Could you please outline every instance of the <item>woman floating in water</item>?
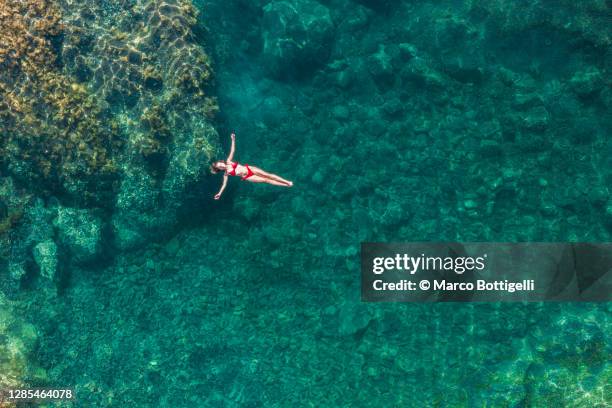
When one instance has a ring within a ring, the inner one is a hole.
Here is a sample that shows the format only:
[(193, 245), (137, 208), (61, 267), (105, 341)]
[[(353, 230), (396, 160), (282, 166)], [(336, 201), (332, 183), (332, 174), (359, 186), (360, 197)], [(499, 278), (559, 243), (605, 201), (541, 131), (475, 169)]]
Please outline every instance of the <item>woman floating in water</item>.
[(211, 170), (214, 174), (220, 171), (225, 171), (222, 185), (219, 191), (214, 197), (217, 201), (220, 197), (226, 187), (229, 175), (236, 176), (240, 176), (242, 180), (246, 180), (258, 183), (266, 183), (279, 186), (291, 187), (293, 182), (284, 179), (274, 174), (266, 172), (259, 168), (254, 166), (249, 166), (248, 164), (242, 165), (236, 162), (233, 162), (233, 158), (235, 150), (235, 134), (231, 133), (231, 147), (229, 155), (225, 161), (217, 161), (212, 164)]

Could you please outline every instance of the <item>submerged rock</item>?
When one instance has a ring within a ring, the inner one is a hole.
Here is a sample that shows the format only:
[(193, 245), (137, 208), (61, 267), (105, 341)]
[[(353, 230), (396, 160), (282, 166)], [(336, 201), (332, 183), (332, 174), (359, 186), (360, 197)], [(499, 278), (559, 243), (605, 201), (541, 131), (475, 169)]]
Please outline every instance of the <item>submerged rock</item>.
[(0, 290), (0, 357), (0, 388), (5, 390), (11, 388), (22, 388), (26, 383), (26, 381), (44, 381), (46, 378), (46, 372), (36, 364), (32, 355), (37, 345), (38, 339), (38, 333), (35, 327), (31, 324), (23, 321), (23, 316), (18, 316), (14, 307), (15, 304), (7, 299), (4, 294)]
[(46, 278), (53, 280), (57, 272), (58, 258), (58, 253), (56, 244), (50, 240), (39, 243), (33, 248), (33, 257), (40, 270), (41, 275)]
[(163, 239), (175, 227), (182, 212), (188, 211), (191, 205), (197, 205), (200, 212), (202, 208), (202, 200), (212, 196), (210, 189), (202, 188), (202, 182), (209, 173), (209, 163), (217, 149), (209, 142), (217, 138), (216, 130), (206, 121), (197, 122), (195, 117), (193, 125), (193, 133), (176, 132), (174, 142), (169, 148), (169, 159), (163, 177), (158, 177), (146, 171), (146, 164), (138, 157), (132, 156), (130, 162), (126, 163), (121, 187), (117, 196), (116, 207), (112, 217), (112, 224), (115, 237), (115, 244), (122, 249), (134, 248), (155, 240)]
[(384, 46), (380, 46), (377, 52), (372, 55), (367, 59), (367, 63), (368, 69), (371, 74), (377, 82), (388, 83), (393, 80), (394, 72), (393, 66), (391, 61), (391, 57)]
[(604, 85), (604, 81), (601, 74), (597, 68), (592, 67), (588, 70), (576, 72), (571, 79), (570, 82), (571, 89), (578, 95), (582, 97), (588, 97), (596, 94), (602, 90)]
[(313, 0), (287, 0), (285, 1), (273, 1), (264, 7), (263, 22), (263, 54), (264, 62), (273, 76), (279, 77), (292, 76), (307, 76), (324, 63), (329, 57), (334, 28), (328, 8)]
[(430, 88), (443, 88), (446, 81), (446, 78), (426, 61), (424, 58), (414, 58), (404, 65), (400, 74), (402, 78), (403, 84), (413, 84), (419, 86), (424, 86)]
[(542, 106), (531, 108), (523, 118), (523, 125), (526, 129), (537, 131), (541, 131), (545, 130), (549, 121), (549, 114), (547, 110)]
[(59, 207), (54, 223), (57, 229), (61, 244), (65, 246), (69, 253), (76, 262), (87, 262), (96, 259), (101, 253), (101, 228), (102, 223), (100, 218), (92, 214), (90, 210)]
[(398, 6), (401, 0), (354, 0), (358, 3), (360, 3), (369, 8), (378, 12), (388, 12), (394, 7)]
[[(79, 263), (95, 259), (100, 253), (100, 221), (77, 208), (102, 208), (112, 213), (120, 247), (128, 247), (134, 243), (142, 244), (162, 237), (156, 232), (168, 230), (177, 223), (177, 209), (185, 206), (189, 198), (206, 193), (205, 189), (192, 187), (205, 183), (208, 165), (218, 149), (218, 137), (210, 122), (217, 109), (216, 100), (205, 90), (212, 74), (209, 60), (196, 36), (197, 11), (190, 0), (126, 2), (42, 2), (27, 0), (21, 2), (7, 2), (0, 16), (0, 132), (8, 136), (0, 139), (0, 166), (20, 187), (33, 196), (56, 197), (60, 205), (74, 208), (61, 210), (56, 220), (62, 247), (67, 249)], [(19, 265), (29, 256), (32, 243), (44, 241), (30, 235), (37, 228), (33, 224), (29, 230), (16, 235), (25, 243), (13, 245)], [(148, 197), (156, 197), (144, 205)]]
[(338, 317), (338, 334), (342, 336), (353, 335), (361, 331), (365, 330), (373, 319), (373, 317), (369, 309), (360, 304), (346, 303), (340, 309)]
[(609, 199), (607, 203), (604, 214), (604, 222), (608, 230), (612, 232), (612, 199)]
[(25, 262), (19, 262), (19, 260), (13, 261), (15, 260), (10, 260), (8, 264), (8, 270), (10, 279), (17, 282), (19, 281), (25, 276), (26, 272), (25, 266)]
[[(53, 215), (53, 210), (46, 207), (42, 199), (29, 200), (25, 197), (21, 197), (17, 191), (12, 190), (14, 194), (13, 199), (20, 202), (17, 209), (19, 216), (10, 226), (10, 230), (0, 233), (0, 249), (5, 255), (8, 272), (8, 281), (3, 281), (5, 277), (0, 274), (0, 286), (4, 286), (8, 289), (7, 294), (18, 288), (21, 281), (27, 274), (29, 270), (28, 265), (33, 259), (39, 266), (45, 263), (45, 272), (50, 277), (54, 277), (57, 264), (57, 248), (52, 248), (54, 234), (51, 222)], [(36, 250), (35, 247), (42, 243), (47, 243)], [(3, 260), (0, 256), (0, 267)], [(56, 258), (54, 266), (52, 258)], [(34, 259), (38, 255), (38, 260)]]

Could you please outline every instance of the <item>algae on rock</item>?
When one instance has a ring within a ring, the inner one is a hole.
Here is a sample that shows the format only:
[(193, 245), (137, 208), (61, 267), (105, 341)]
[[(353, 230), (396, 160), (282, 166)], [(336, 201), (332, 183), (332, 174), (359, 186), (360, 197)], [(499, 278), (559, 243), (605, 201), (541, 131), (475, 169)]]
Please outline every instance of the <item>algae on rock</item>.
[[(143, 243), (160, 236), (153, 232), (168, 231), (176, 224), (179, 208), (185, 205), (185, 197), (193, 185), (205, 184), (208, 164), (218, 150), (218, 137), (210, 121), (217, 111), (216, 99), (207, 92), (212, 73), (209, 59), (194, 33), (197, 12), (190, 0), (156, 0), (129, 2), (85, 2), (50, 0), (0, 0), (0, 150), (0, 171), (11, 177), (25, 192), (47, 199), (51, 197), (58, 199), (61, 205), (77, 209), (100, 208), (113, 213), (118, 247), (130, 246), (124, 230), (133, 230), (138, 242)], [(91, 257), (99, 250), (90, 248), (90, 254), (77, 254), (76, 258)], [(75, 245), (64, 245), (64, 249), (76, 249)], [(153, 201), (145, 202), (147, 197), (154, 197)]]

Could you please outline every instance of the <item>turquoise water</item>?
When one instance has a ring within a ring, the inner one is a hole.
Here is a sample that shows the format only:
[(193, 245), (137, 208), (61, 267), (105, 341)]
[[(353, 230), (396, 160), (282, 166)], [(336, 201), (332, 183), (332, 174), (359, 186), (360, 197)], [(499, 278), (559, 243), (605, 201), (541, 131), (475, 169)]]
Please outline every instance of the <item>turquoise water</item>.
[[(47, 15), (50, 27), (33, 29), (31, 20), (0, 34), (0, 47), (14, 52), (0, 60), (0, 132), (0, 292), (0, 386), (74, 387), (78, 400), (55, 406), (148, 407), (333, 407), (337, 406), (410, 407), (604, 407), (612, 404), (610, 303), (458, 304), (367, 304), (360, 301), (359, 244), (365, 241), (609, 242), (612, 231), (611, 58), (610, 3), (601, 1), (486, 2), (365, 0), (197, 1), (143, 1), (46, 2), (42, 10), (29, 1), (20, 3), (34, 16)], [(237, 132), (236, 160), (266, 169), (294, 182), (292, 189), (242, 182), (233, 177), (219, 202), (212, 199), (222, 180), (207, 170), (211, 160), (226, 157), (231, 130)], [(28, 34), (41, 39), (36, 48), (10, 39)], [(13, 2), (0, 0), (0, 10), (23, 12)]]

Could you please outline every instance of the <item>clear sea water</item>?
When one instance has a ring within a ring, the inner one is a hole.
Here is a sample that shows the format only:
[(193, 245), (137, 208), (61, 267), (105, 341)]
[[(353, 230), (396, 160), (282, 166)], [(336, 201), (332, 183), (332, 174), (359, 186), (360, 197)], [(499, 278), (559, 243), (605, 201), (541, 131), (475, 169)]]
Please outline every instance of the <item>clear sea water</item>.
[[(71, 264), (60, 285), (44, 285), (42, 277), (34, 277), (13, 294), (15, 315), (33, 325), (37, 338), (27, 362), (45, 372), (25, 379), (33, 385), (74, 387), (77, 401), (47, 406), (114, 407), (602, 407), (612, 406), (611, 313), (610, 303), (370, 304), (360, 302), (359, 244), (366, 241), (608, 242), (612, 233), (612, 120), (610, 1), (510, 2), (299, 0), (275, 1), (195, 1), (199, 14), (193, 40), (209, 54), (214, 77), (206, 91), (218, 98), (219, 111), (211, 122), (219, 133), (222, 159), (229, 148), (229, 133), (237, 132), (236, 159), (276, 173), (295, 182), (289, 189), (232, 180), (218, 203), (211, 198), (222, 177), (205, 174), (168, 235), (147, 237), (147, 244), (123, 250), (107, 242), (105, 256), (87, 265)], [(109, 15), (123, 2), (105, 1)], [(108, 222), (113, 209), (101, 213)]]

